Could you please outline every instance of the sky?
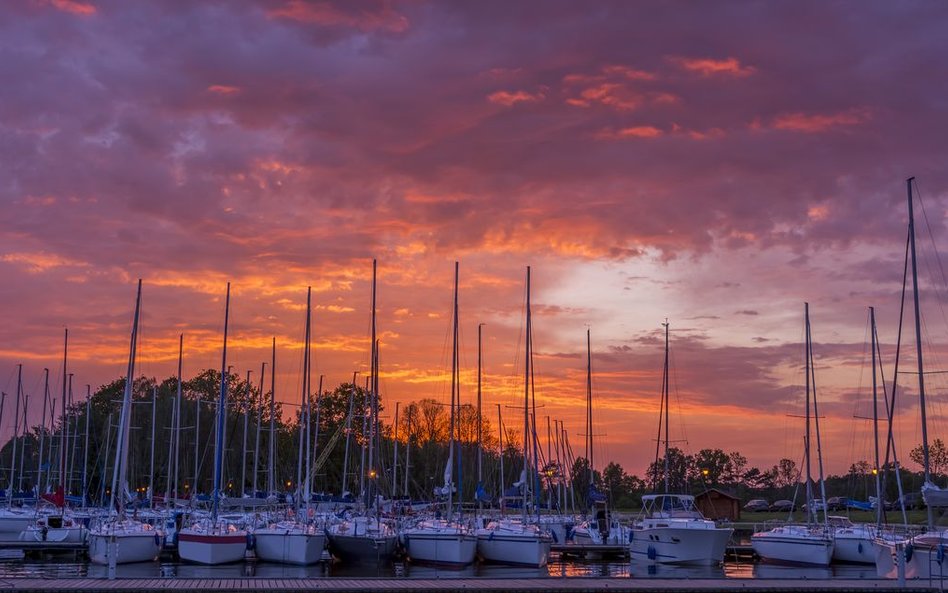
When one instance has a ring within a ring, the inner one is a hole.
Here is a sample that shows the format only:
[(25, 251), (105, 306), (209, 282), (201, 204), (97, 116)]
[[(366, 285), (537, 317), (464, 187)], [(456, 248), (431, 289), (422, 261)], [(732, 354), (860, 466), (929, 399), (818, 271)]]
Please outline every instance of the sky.
[[(945, 275), (937, 251), (945, 248), (948, 198), (948, 5), (936, 2), (775, 2), (369, 1), (237, 0), (196, 2), (99, 0), (16, 0), (0, 6), (0, 388), (14, 394), (17, 364), (23, 363), (25, 390), (40, 401), (44, 367), (51, 370), (53, 396), (62, 392), (63, 329), (69, 328), (69, 368), (79, 394), (124, 375), (137, 278), (144, 280), (140, 372), (161, 378), (176, 375), (178, 336), (184, 333), (184, 375), (220, 367), (226, 282), (232, 284), (229, 364), (255, 381), (277, 338), (277, 398), (298, 403), (307, 286), (312, 286), (315, 369), (331, 387), (369, 369), (372, 261), (377, 258), (381, 393), (389, 420), (397, 402), (449, 398), (453, 264), (459, 262), (462, 401), (476, 401), (477, 327), (483, 323), (483, 402), (495, 428), (497, 403), (512, 427), (523, 399), (526, 268), (530, 266), (538, 416), (562, 420), (575, 453), (583, 452), (587, 328), (591, 335), (597, 467), (612, 459), (639, 476), (654, 457), (663, 361), (663, 322), (671, 324), (671, 439), (688, 453), (711, 447), (740, 452), (761, 469), (803, 454), (803, 304), (809, 301), (825, 465), (834, 474), (872, 455), (868, 306), (876, 307), (887, 381), (892, 379), (907, 226), (906, 179), (915, 176), (926, 369), (948, 358)], [(914, 374), (900, 379), (896, 436), (901, 455), (921, 441)], [(945, 434), (945, 381), (932, 374), (928, 387), (933, 437)], [(0, 434), (10, 436), (13, 422), (8, 394)], [(914, 340), (907, 339), (901, 364), (914, 366)]]

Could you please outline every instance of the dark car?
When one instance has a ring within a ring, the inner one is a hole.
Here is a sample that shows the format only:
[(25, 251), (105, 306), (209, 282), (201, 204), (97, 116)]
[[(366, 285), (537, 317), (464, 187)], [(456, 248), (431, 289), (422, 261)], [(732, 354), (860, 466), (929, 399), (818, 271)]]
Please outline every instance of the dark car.
[(745, 511), (754, 512), (761, 512), (768, 511), (770, 507), (769, 503), (763, 499), (752, 499), (742, 507)]
[(902, 508), (903, 505), (908, 510), (920, 509), (925, 507), (924, 501), (920, 492), (913, 493), (905, 493), (896, 501), (895, 506), (896, 509)]
[(848, 501), (847, 497), (843, 497), (835, 496), (827, 499), (826, 505), (826, 509), (832, 511), (837, 511), (846, 510), (848, 505)]
[(770, 507), (770, 511), (777, 512), (791, 512), (795, 510), (795, 507), (793, 502), (789, 500), (776, 500)]

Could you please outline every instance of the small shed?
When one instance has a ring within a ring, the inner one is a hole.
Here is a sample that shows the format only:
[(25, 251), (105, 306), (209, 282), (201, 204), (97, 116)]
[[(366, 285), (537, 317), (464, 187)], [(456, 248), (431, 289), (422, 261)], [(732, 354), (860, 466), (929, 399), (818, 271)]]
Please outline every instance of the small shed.
[(711, 488), (695, 497), (695, 502), (696, 506), (706, 518), (714, 520), (720, 520), (724, 519), (732, 521), (739, 521), (741, 517), (740, 513), (741, 509), (741, 502), (739, 498), (729, 493), (713, 488)]

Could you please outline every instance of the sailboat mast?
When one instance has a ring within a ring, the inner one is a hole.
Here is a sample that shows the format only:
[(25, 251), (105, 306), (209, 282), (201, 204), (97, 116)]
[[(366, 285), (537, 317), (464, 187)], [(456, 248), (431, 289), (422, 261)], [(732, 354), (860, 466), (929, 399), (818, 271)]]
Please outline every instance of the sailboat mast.
[(267, 362), (261, 362), (261, 368), (260, 379), (256, 402), (258, 409), (256, 425), (256, 432), (253, 467), (253, 497), (257, 497), (258, 487), (259, 468), (260, 446), (261, 429), (263, 416), (263, 394), (266, 366)]
[(224, 442), (225, 420), (225, 409), (227, 397), (227, 378), (228, 373), (227, 360), (227, 345), (229, 314), (230, 285), (228, 281), (226, 289), (222, 356), (221, 377), (221, 385), (217, 413), (217, 425), (213, 487), (212, 524), (217, 522), (222, 472), (222, 462)]
[[(451, 392), (451, 402), (449, 426), (449, 443), (448, 476), (452, 476), (455, 451), (455, 407), (457, 398), (458, 360), (458, 323), (459, 319), (458, 302), (459, 270), (459, 262), (455, 261), (455, 268), (453, 310), (452, 351)], [(445, 484), (448, 489), (448, 499), (447, 520), (451, 520), (453, 513), (453, 477)]]
[(501, 404), (497, 404), (498, 420), (498, 433), (499, 439), (498, 443), (499, 449), (499, 463), (501, 502), (501, 514), (503, 515), (506, 505), (504, 499), (505, 482), (504, 467), (504, 441)]
[(531, 365), (531, 332), (532, 328), (531, 309), (531, 267), (528, 265), (526, 277), (526, 318), (525, 341), (525, 384), (524, 407), (523, 454), (523, 490), (522, 519), (526, 524), (527, 516), (527, 501), (529, 497), (529, 454), (530, 414), (530, 387)]
[(377, 381), (377, 329), (376, 324), (377, 304), (376, 300), (377, 272), (377, 260), (373, 258), (372, 268), (371, 313), (371, 334), (369, 392), (369, 408), (368, 428), (369, 432), (368, 447), (368, 466), (369, 478), (368, 485), (365, 491), (365, 505), (367, 510), (372, 502), (375, 471), (375, 448), (377, 409), (377, 395), (376, 391)]
[(663, 399), (664, 421), (664, 486), (666, 494), (670, 493), (670, 469), (669, 446), (669, 419), (670, 415), (669, 400), (669, 332), (670, 324), (667, 319), (663, 325), (665, 329), (664, 352), (662, 398)]
[[(304, 337), (304, 355), (303, 359), (301, 404), (298, 425), (299, 433), (296, 481), (296, 510), (300, 510), (300, 499), (303, 494), (302, 474), (303, 468), (304, 443), (308, 443), (309, 407), (308, 403), (309, 379), (309, 354), (311, 307), (311, 288), (308, 288), (307, 295), (306, 315)], [(307, 447), (307, 459), (309, 453)]]
[(590, 488), (594, 486), (593, 441), (592, 428), (592, 385), (591, 362), (591, 331), (587, 327), (587, 363), (586, 386), (586, 458), (588, 463), (589, 485)]
[(113, 476), (110, 497), (110, 509), (116, 508), (120, 519), (124, 513), (124, 495), (119, 491), (124, 488), (127, 469), (128, 447), (128, 427), (130, 423), (131, 407), (135, 368), (135, 357), (137, 346), (137, 339), (141, 300), (142, 282), (139, 278), (130, 344), (129, 359), (123, 396), (123, 403), (116, 438), (116, 463), (113, 469)]
[[(69, 423), (67, 415), (68, 403), (67, 397), (70, 396), (72, 375), (68, 373), (67, 369), (68, 339), (68, 328), (64, 328), (63, 379), (61, 405), (61, 411), (62, 429), (60, 443), (60, 457), (59, 464), (60, 484), (63, 490), (63, 497), (67, 494), (67, 476), (66, 472), (67, 450), (67, 444), (69, 436)], [(63, 498), (61, 510), (65, 513), (65, 498)], [(52, 424), (51, 429), (55, 426)]]
[[(40, 429), (39, 450), (39, 454), (37, 462), (37, 480), (36, 487), (38, 496), (43, 493), (43, 489), (42, 485), (43, 479), (43, 463), (45, 443), (46, 423), (47, 403), (49, 399), (49, 369), (44, 367), (44, 395)], [(24, 427), (26, 431), (26, 423)]]
[[(19, 411), (22, 392), (22, 364), (17, 364), (17, 389), (15, 405), (13, 445), (11, 456), (10, 494), (8, 502), (12, 505), (13, 497), (16, 490), (17, 478), (17, 449), (19, 433), (19, 423), (20, 415)], [(24, 432), (26, 426), (24, 422)]]
[(884, 508), (883, 499), (881, 489), (881, 476), (879, 442), (878, 409), (877, 366), (877, 332), (874, 307), (869, 307), (870, 317), (871, 344), (872, 352), (872, 392), (873, 396), (872, 403), (873, 432), (874, 444), (874, 465), (875, 485), (877, 502), (876, 507), (876, 511), (877, 527), (881, 527)]
[(175, 407), (173, 416), (174, 446), (174, 463), (171, 495), (176, 499), (178, 496), (178, 485), (180, 453), (181, 404), (183, 387), (183, 377), (182, 373), (183, 365), (183, 333), (179, 335), (179, 350)]
[(275, 385), (276, 368), (275, 364), (276, 360), (276, 338), (272, 337), (271, 367), (271, 383), (269, 407), (269, 425), (268, 478), (268, 496), (276, 493), (275, 478)]
[(239, 492), (243, 495), (246, 491), (247, 482), (246, 477), (247, 462), (246, 458), (248, 450), (247, 444), (249, 415), (251, 410), (251, 402), (252, 394), (251, 377), (252, 371), (247, 369), (246, 376), (246, 398), (243, 413), (243, 428), (241, 458), (241, 482)]
[[(906, 180), (909, 221), (909, 234), (911, 254), (916, 343), (916, 353), (918, 373), (918, 382), (921, 417), (923, 462), (925, 484), (929, 484), (931, 480), (930, 469), (930, 456), (927, 426), (927, 416), (924, 381), (924, 370), (922, 346), (920, 311), (917, 266), (917, 257), (914, 218), (912, 185), (914, 181), (914, 176)], [(929, 530), (933, 529), (934, 521), (932, 507), (926, 504), (927, 512), (927, 522)]]
[(805, 302), (805, 404), (805, 457), (806, 479), (806, 492), (808, 524), (816, 517), (812, 507), (813, 494), (812, 489), (811, 457), (810, 453), (811, 439), (811, 429), (810, 406), (811, 388), (810, 381), (811, 377), (810, 368), (811, 358), (810, 354), (809, 305)]
[(82, 503), (85, 508), (88, 504), (88, 474), (87, 474), (89, 450), (90, 425), (91, 419), (91, 385), (87, 385), (87, 394), (86, 409), (85, 428), (83, 452), (82, 487)]
[[(483, 462), (482, 455), (483, 451), (482, 442), (482, 427), (483, 423), (482, 416), (482, 333), (483, 323), (478, 323), (478, 344), (477, 367), (477, 424), (476, 428), (477, 448), (477, 481), (480, 486), (483, 480)], [(482, 503), (479, 499), (478, 504), (478, 510), (482, 509)]]
[[(810, 325), (808, 318), (807, 327), (807, 340), (810, 345), (810, 362), (811, 384), (813, 405), (818, 466), (818, 474), (820, 485), (820, 490), (821, 500), (827, 501), (825, 484), (821, 442), (820, 421), (815, 375), (815, 369)], [(828, 529), (828, 519), (826, 506), (824, 503), (823, 508), (824, 529)]]

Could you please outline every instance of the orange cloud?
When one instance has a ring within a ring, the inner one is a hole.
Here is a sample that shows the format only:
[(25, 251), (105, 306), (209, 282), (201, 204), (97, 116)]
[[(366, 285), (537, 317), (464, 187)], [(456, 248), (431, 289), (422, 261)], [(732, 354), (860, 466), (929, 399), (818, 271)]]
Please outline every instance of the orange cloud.
[(306, 2), (302, 0), (290, 0), (281, 7), (270, 11), (266, 14), (271, 18), (281, 18), (308, 24), (313, 24), (325, 26), (341, 26), (355, 28), (363, 31), (386, 30), (393, 32), (402, 32), (408, 29), (409, 25), (408, 19), (388, 8), (375, 13), (363, 11), (356, 15), (347, 13), (326, 2)]
[(545, 97), (543, 93), (532, 94), (522, 90), (513, 92), (503, 91), (498, 91), (488, 96), (487, 100), (492, 103), (503, 105), (509, 107), (522, 102), (537, 102), (543, 100)]
[(818, 133), (835, 127), (860, 125), (872, 118), (868, 109), (860, 108), (856, 108), (834, 114), (806, 114), (798, 112), (780, 115), (775, 118), (772, 125), (774, 129), (808, 133)]
[(207, 92), (223, 95), (232, 95), (238, 93), (241, 89), (238, 87), (226, 85), (211, 85), (206, 88)]
[(662, 130), (653, 126), (634, 126), (617, 130), (609, 129), (603, 129), (594, 136), (598, 139), (615, 140), (634, 138), (655, 138), (663, 135), (665, 133)]
[(30, 273), (41, 273), (50, 269), (68, 266), (75, 267), (89, 267), (87, 263), (69, 259), (58, 255), (44, 252), (29, 253), (27, 252), (15, 252), (0, 255), (0, 261), (5, 262), (25, 265)]
[(96, 14), (97, 9), (94, 5), (76, 0), (50, 0), (46, 3), (58, 10), (81, 16), (90, 16)]
[(752, 75), (756, 72), (756, 68), (742, 65), (738, 59), (733, 57), (721, 60), (717, 60), (710, 58), (702, 58), (668, 57), (670, 61), (685, 70), (697, 73), (704, 77), (717, 76), (744, 77)]

